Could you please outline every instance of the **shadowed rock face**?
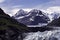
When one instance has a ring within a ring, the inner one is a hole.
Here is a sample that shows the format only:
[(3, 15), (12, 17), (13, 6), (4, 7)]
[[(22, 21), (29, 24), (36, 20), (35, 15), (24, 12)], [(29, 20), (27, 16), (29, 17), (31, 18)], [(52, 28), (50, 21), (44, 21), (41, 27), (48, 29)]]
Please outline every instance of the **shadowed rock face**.
[(46, 26), (51, 26), (60, 27), (60, 16), (59, 18), (54, 20), (50, 23)]

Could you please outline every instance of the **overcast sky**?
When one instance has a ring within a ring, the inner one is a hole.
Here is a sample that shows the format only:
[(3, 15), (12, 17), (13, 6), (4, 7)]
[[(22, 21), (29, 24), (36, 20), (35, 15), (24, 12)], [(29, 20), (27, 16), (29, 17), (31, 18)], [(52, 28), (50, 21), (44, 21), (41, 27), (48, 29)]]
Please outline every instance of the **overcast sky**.
[(39, 9), (45, 12), (49, 13), (56, 12), (60, 13), (60, 0), (0, 0), (0, 6), (7, 14), (11, 15), (11, 16), (15, 14), (18, 10), (23, 9), (27, 11), (30, 11), (32, 9)]

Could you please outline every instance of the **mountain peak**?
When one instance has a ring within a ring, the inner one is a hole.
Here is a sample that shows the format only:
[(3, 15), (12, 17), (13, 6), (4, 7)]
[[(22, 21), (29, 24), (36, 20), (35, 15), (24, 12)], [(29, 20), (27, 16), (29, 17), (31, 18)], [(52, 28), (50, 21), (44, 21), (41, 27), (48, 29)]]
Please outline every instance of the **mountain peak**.
[(49, 20), (48, 16), (44, 15), (42, 11), (35, 9), (34, 9), (29, 12), (28, 13), (19, 11), (17, 14), (19, 14), (14, 17), (18, 22), (28, 25), (39, 25), (39, 23), (48, 23), (48, 18)]
[(22, 9), (18, 10), (21, 11), (25, 11)]
[(29, 12), (29, 14), (30, 12), (32, 16), (36, 16), (43, 15), (42, 11), (37, 9), (34, 9)]
[(33, 12), (37, 12), (41, 10), (34, 9), (30, 11)]
[(27, 14), (27, 12), (22, 9), (21, 9), (13, 16), (18, 17), (23, 16)]
[(16, 13), (18, 14), (19, 12), (19, 14), (25, 11), (22, 9), (21, 9)]

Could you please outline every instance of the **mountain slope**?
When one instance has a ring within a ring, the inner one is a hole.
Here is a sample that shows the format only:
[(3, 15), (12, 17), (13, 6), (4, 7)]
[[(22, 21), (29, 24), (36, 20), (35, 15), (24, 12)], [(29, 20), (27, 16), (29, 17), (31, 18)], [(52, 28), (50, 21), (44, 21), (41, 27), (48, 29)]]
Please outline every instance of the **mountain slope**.
[[(17, 21), (26, 25), (38, 25), (40, 23), (48, 23), (49, 19), (49, 17), (43, 14), (42, 11), (35, 9), (31, 10), (31, 11), (26, 14), (28, 15), (18, 17), (14, 16), (14, 17)], [(24, 13), (23, 12), (23, 14), (24, 14)], [(43, 21), (42, 22), (42, 20), (43, 20)]]
[(50, 23), (46, 26), (56, 26), (60, 27), (60, 16), (59, 18), (54, 20)]
[(9, 26), (10, 25), (15, 26), (19, 26), (16, 28), (20, 28), (19, 27), (21, 28), (26, 27), (25, 25), (18, 22), (14, 19), (9, 16), (10, 15), (5, 14), (3, 10), (0, 8), (0, 24), (1, 26), (5, 25)]
[[(14, 19), (8, 15), (4, 13), (4, 12), (0, 7), (0, 39), (3, 40), (18, 40), (18, 39), (22, 40), (22, 32), (24, 32), (29, 31), (27, 27), (25, 25), (18, 22)], [(21, 36), (20, 37), (20, 38), (17, 37)]]

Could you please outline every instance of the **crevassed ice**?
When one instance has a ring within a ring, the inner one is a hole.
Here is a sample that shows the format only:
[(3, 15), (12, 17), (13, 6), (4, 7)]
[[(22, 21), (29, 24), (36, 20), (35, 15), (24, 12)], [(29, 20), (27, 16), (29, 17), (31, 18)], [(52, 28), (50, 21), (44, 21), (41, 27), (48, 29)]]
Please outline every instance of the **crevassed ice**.
[(41, 32), (37, 31), (39, 32), (32, 33), (32, 32), (27, 34), (27, 36), (22, 40), (60, 40), (60, 30), (52, 30), (54, 31), (49, 31)]

